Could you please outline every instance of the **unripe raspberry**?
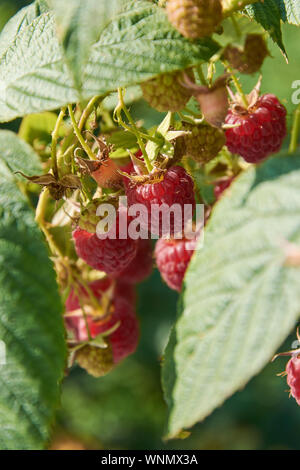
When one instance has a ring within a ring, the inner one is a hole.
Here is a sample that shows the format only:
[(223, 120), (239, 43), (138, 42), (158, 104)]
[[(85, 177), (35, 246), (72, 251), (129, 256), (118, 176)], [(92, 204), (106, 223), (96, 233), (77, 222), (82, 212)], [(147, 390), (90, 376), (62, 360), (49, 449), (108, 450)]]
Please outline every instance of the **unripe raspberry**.
[(96, 213), (97, 209), (101, 202), (99, 199), (95, 199), (89, 203), (88, 204), (81, 212), (80, 217), (78, 221), (78, 227), (90, 233), (95, 233), (97, 225), (100, 220), (100, 217), (96, 215)]
[(78, 350), (76, 353), (76, 362), (91, 375), (95, 377), (101, 377), (105, 375), (113, 369), (115, 365), (113, 359), (112, 349), (110, 345), (105, 348), (95, 347), (97, 346), (86, 345)]
[(216, 157), (219, 152), (225, 144), (225, 135), (222, 130), (205, 124), (195, 125), (187, 123), (183, 123), (182, 130), (190, 132), (190, 134), (186, 135), (184, 138), (186, 145), (186, 150), (185, 154), (190, 157), (200, 162), (207, 162)]
[[(181, 232), (184, 228), (184, 212), (188, 205), (191, 210), (191, 216), (195, 208), (195, 200), (193, 180), (183, 167), (175, 166), (170, 168), (159, 176), (150, 175), (148, 180), (144, 183), (138, 183), (129, 185), (126, 191), (128, 199), (128, 207), (132, 206), (136, 204), (141, 204), (146, 209), (141, 214), (139, 218), (141, 227), (144, 230), (160, 236)], [(163, 225), (164, 218), (160, 209), (164, 207), (168, 213), (168, 210), (173, 205), (182, 212), (176, 218), (176, 212), (170, 211), (170, 224), (167, 223), (165, 228)]]
[(135, 257), (123, 272), (118, 275), (118, 279), (124, 280), (125, 282), (134, 284), (139, 283), (146, 279), (151, 274), (153, 265), (151, 239), (138, 239), (138, 244), (137, 253)]
[(211, 35), (222, 20), (222, 5), (220, 0), (168, 0), (166, 7), (168, 18), (172, 25), (184, 36), (188, 38), (195, 39)]
[(248, 34), (246, 38), (245, 45), (243, 50), (233, 46), (227, 46), (224, 52), (224, 57), (229, 63), (231, 67), (237, 70), (241, 73), (248, 74), (252, 74), (258, 71), (261, 67), (265, 59), (268, 54), (268, 50), (264, 39), (261, 35), (257, 34)]
[(194, 239), (189, 240), (185, 239), (164, 239), (162, 238), (157, 241), (155, 249), (155, 257), (158, 268), (163, 279), (170, 288), (179, 292), (182, 288), (182, 284), (185, 273), (193, 253), (196, 245), (196, 240)]
[(226, 144), (230, 152), (241, 155), (248, 163), (258, 163), (271, 154), (279, 151), (286, 134), (286, 109), (279, 101), (276, 96), (269, 94), (264, 94), (256, 100), (254, 104), (247, 109), (237, 107), (229, 110), (226, 120), (226, 124), (239, 125), (236, 127), (226, 130)]
[(298, 405), (300, 405), (300, 357), (295, 357), (291, 358), (288, 362), (286, 367), (287, 379), (287, 384), (289, 385), (291, 394), (295, 399)]
[[(141, 84), (144, 99), (150, 104), (150, 106), (161, 112), (165, 112), (170, 111), (174, 112), (179, 111), (184, 108), (191, 96), (191, 92), (180, 83), (184, 81), (184, 71), (178, 71), (178, 72), (162, 74)], [(186, 70), (185, 72), (193, 82), (194, 77), (192, 70)]]

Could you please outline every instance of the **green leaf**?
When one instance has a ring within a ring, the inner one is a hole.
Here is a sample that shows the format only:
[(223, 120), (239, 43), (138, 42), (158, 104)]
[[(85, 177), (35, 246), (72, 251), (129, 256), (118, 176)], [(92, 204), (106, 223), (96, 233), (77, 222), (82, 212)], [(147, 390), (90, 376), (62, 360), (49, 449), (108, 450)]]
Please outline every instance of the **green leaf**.
[(106, 91), (122, 86), (126, 86), (146, 80), (159, 74), (185, 68), (203, 61), (207, 61), (212, 55), (216, 53), (219, 47), (217, 43), (208, 38), (193, 42), (185, 39), (171, 27), (164, 10), (146, 1), (139, 0), (129, 2), (127, 9), (112, 22), (104, 31), (98, 43), (93, 46), (85, 76), (85, 88), (89, 93), (96, 94), (99, 90)]
[(180, 303), (177, 322), (171, 334), (163, 365), (163, 386), (170, 413), (169, 418), (168, 437), (175, 437), (182, 429), (190, 427), (207, 416), (227, 398), (242, 387), (267, 364), (294, 326), (300, 314), (300, 293), (299, 284), (300, 268), (286, 264), (287, 242), (300, 246), (300, 155), (284, 156), (270, 159), (261, 166), (253, 167), (245, 172), (234, 182), (214, 209), (205, 234), (204, 247), (195, 252), (186, 276)]
[[(0, 57), (0, 121), (7, 121), (23, 115), (50, 109), (55, 109), (69, 102), (77, 101), (78, 95), (72, 87), (72, 82), (69, 77), (67, 68), (63, 61), (60, 47), (55, 34), (55, 26), (53, 18), (50, 13), (46, 12), (34, 19), (13, 37), (5, 51)], [(4, 30), (0, 38), (0, 43), (6, 40), (6, 35)]]
[[(21, 138), (27, 142), (31, 145), (37, 140), (47, 143), (51, 143), (51, 134), (55, 126), (57, 119), (57, 114), (50, 112), (46, 112), (42, 113), (32, 114), (24, 117), (21, 124), (18, 135)], [(59, 137), (63, 137), (66, 132), (66, 127), (63, 123), (59, 130)]]
[(281, 19), (285, 22), (295, 25), (299, 26), (300, 24), (300, 5), (299, 0), (277, 0), (280, 9)]
[(110, 0), (108, 3), (107, 0), (86, 0), (83, 2), (80, 0), (66, 0), (63, 2), (60, 0), (48, 0), (49, 4), (54, 10), (57, 26), (58, 36), (63, 47), (68, 65), (74, 80), (75, 87), (80, 91), (82, 87), (82, 81), (84, 68), (87, 62), (92, 44), (99, 40), (101, 32), (108, 23), (119, 10), (124, 0)]
[(6, 364), (0, 367), (0, 449), (39, 449), (45, 446), (49, 438), (49, 433), (54, 417), (54, 412), (59, 400), (59, 384), (62, 379), (65, 362), (65, 343), (61, 312), (62, 308), (57, 290), (53, 268), (40, 232), (35, 224), (33, 211), (28, 206), (26, 197), (18, 189), (19, 176), (13, 173), (18, 170), (31, 174), (42, 172), (38, 157), (27, 144), (8, 131), (0, 131), (0, 261), (2, 268), (0, 274), (0, 340), (6, 344)]
[(35, 18), (46, 12), (48, 8), (44, 0), (39, 0), (26, 7), (22, 9), (15, 15), (9, 20), (1, 32), (0, 39), (0, 57), (14, 40), (16, 36), (29, 26)]
[(278, 46), (281, 50), (285, 58), (287, 58), (286, 51), (282, 40), (281, 23), (281, 15), (278, 0), (264, 0), (264, 3), (256, 3), (252, 5), (247, 6), (245, 10), (251, 19), (253, 19), (263, 26), (263, 27), (270, 35), (273, 40)]
[[(130, 86), (159, 74), (185, 68), (207, 60), (219, 49), (218, 43), (209, 38), (192, 42), (184, 38), (172, 28), (163, 10), (150, 2), (139, 0), (130, 2), (127, 9), (105, 28), (100, 39), (91, 49), (91, 54), (86, 67), (83, 80), (82, 97), (86, 99), (115, 90), (121, 86)], [(5, 31), (1, 34), (0, 41), (6, 44), (0, 55), (0, 122), (6, 121), (31, 113), (54, 109), (79, 100), (79, 96), (73, 86), (68, 69), (63, 59), (62, 50), (57, 39), (55, 23), (52, 14), (44, 11), (40, 16), (34, 18), (30, 17), (31, 22), (19, 30), (14, 27), (14, 33)]]

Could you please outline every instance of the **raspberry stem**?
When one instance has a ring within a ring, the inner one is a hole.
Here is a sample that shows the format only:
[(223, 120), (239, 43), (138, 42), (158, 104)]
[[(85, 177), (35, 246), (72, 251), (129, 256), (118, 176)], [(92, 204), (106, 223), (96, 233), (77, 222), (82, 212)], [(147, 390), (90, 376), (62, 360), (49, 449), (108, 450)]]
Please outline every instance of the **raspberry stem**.
[(45, 214), (48, 202), (49, 196), (49, 192), (48, 188), (44, 188), (40, 194), (40, 195), (36, 210), (35, 220), (39, 226), (45, 237), (51, 251), (54, 255), (60, 258), (63, 258), (63, 255), (60, 249), (55, 242), (53, 237), (51, 233), (47, 227), (47, 224), (45, 220)]
[(224, 64), (227, 70), (230, 74), (233, 81), (236, 89), (241, 99), (243, 104), (246, 109), (248, 108), (249, 104), (245, 95), (240, 84), (238, 79), (233, 72), (233, 71), (228, 62), (224, 62)]
[(208, 86), (207, 81), (204, 75), (201, 64), (200, 63), (197, 67), (197, 72), (200, 80), (202, 84), (202, 85), (207, 86)]
[(83, 112), (79, 121), (78, 127), (81, 132), (83, 129), (89, 117), (93, 111), (94, 110), (96, 110), (100, 103), (107, 95), (102, 96), (97, 96), (93, 97), (89, 102)]
[(68, 109), (72, 124), (74, 131), (75, 134), (82, 147), (87, 154), (91, 160), (96, 160), (96, 157), (88, 145), (85, 141), (83, 137), (76, 121), (72, 107), (72, 105), (68, 105)]
[(66, 111), (66, 107), (62, 108), (58, 116), (55, 127), (52, 133), (51, 155), (51, 157), (53, 174), (57, 180), (59, 175), (58, 172), (57, 156), (56, 152), (58, 137), (59, 129), (65, 115)]
[(298, 145), (298, 140), (300, 128), (300, 106), (299, 104), (294, 113), (293, 124), (292, 126), (291, 137), (289, 148), (289, 153), (295, 153), (297, 149)]
[[(153, 168), (150, 161), (146, 151), (145, 145), (143, 141), (141, 132), (140, 132), (128, 110), (124, 101), (123, 90), (122, 88), (118, 88), (118, 97), (119, 101), (117, 106), (114, 112), (114, 116), (116, 116), (116, 120), (125, 128), (131, 132), (136, 136), (140, 149), (142, 152), (143, 156), (147, 169), (150, 174)], [(121, 114), (122, 110), (132, 127), (126, 125), (122, 119)], [(152, 140), (150, 136), (146, 136), (146, 138)]]

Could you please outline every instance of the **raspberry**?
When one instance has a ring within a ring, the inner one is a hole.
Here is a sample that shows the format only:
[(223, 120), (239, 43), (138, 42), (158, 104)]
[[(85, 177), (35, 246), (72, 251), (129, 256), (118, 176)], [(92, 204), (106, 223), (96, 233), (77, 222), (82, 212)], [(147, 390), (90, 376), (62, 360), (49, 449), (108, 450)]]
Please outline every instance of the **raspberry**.
[(231, 177), (219, 181), (215, 183), (214, 189), (214, 193), (216, 200), (219, 200), (223, 192), (229, 187), (232, 182), (234, 178), (232, 177)]
[(85, 262), (93, 268), (104, 272), (110, 275), (117, 275), (123, 271), (136, 256), (137, 248), (137, 241), (130, 238), (124, 239), (119, 239), (119, 214), (118, 212), (116, 223), (116, 238), (98, 238), (97, 234), (93, 234), (79, 228), (73, 231), (73, 238), (75, 243), (75, 247), (78, 257), (82, 258)]
[(185, 239), (164, 239), (162, 238), (157, 241), (155, 249), (155, 257), (157, 265), (162, 277), (169, 287), (179, 292), (181, 289), (184, 276), (196, 245), (196, 240), (194, 239), (189, 240)]
[(129, 303), (129, 304), (134, 306), (136, 302), (136, 293), (135, 288), (133, 284), (122, 279), (117, 279), (117, 281), (115, 287), (115, 294), (117, 298), (122, 298)]
[[(151, 180), (151, 176), (156, 176), (151, 174), (147, 183), (138, 183), (129, 185), (126, 192), (128, 199), (128, 207), (137, 204), (141, 204), (145, 207), (146, 212), (141, 211), (140, 220), (141, 229), (148, 230), (155, 235), (159, 235), (174, 234), (175, 232), (182, 231), (184, 227), (183, 212), (184, 214), (185, 205), (190, 204), (193, 213), (195, 206), (195, 200), (193, 184), (193, 180), (183, 167), (175, 166), (169, 169), (162, 175), (162, 179), (159, 178)], [(158, 207), (164, 204), (165, 209), (175, 204), (182, 210), (181, 217), (177, 218), (175, 212), (170, 214), (170, 227), (163, 227), (163, 219), (161, 211), (154, 212), (154, 204)], [(151, 228), (151, 218), (153, 224)]]
[(286, 111), (285, 106), (281, 105), (277, 97), (271, 94), (263, 94), (249, 110), (243, 109), (229, 110), (226, 119), (226, 124), (238, 124), (240, 126), (226, 130), (226, 145), (231, 152), (241, 155), (248, 163), (258, 163), (269, 155), (275, 153), (279, 150), (286, 135)]
[(211, 127), (213, 126), (203, 124), (199, 125), (195, 125), (187, 123), (183, 123), (182, 130), (191, 132), (191, 134), (185, 136), (186, 150), (185, 154), (190, 157), (200, 162), (207, 162), (216, 157), (219, 152), (222, 148), (225, 143), (225, 136), (223, 131), (217, 128)]
[[(144, 99), (154, 108), (159, 111), (164, 112), (170, 111), (175, 112), (184, 108), (191, 96), (191, 92), (179, 82), (184, 82), (184, 72), (179, 70), (178, 72), (162, 74), (141, 84)], [(186, 70), (185, 72), (193, 81), (193, 72), (190, 70)]]
[(151, 241), (148, 239), (138, 239), (138, 244), (137, 253), (135, 257), (123, 272), (119, 274), (118, 279), (122, 279), (128, 283), (139, 283), (148, 277), (149, 277), (152, 271), (153, 262), (152, 257), (152, 250)]
[(286, 368), (287, 378), (287, 384), (289, 385), (291, 394), (295, 399), (298, 405), (300, 405), (300, 358), (295, 356), (288, 361)]
[(252, 74), (260, 70), (265, 58), (268, 54), (268, 50), (265, 42), (262, 36), (258, 34), (248, 34), (245, 43), (244, 50), (240, 50), (239, 48), (231, 46), (227, 46), (224, 52), (224, 57), (234, 69), (238, 70), (241, 73), (248, 74)]
[[(111, 346), (114, 364), (116, 364), (126, 357), (134, 352), (137, 346), (139, 334), (139, 328), (137, 318), (132, 305), (127, 298), (122, 295), (120, 290), (116, 289), (113, 295), (109, 315), (99, 319), (96, 312), (87, 316), (87, 320), (92, 338), (94, 338), (100, 334), (106, 332), (114, 327), (119, 323), (121, 324), (110, 334), (105, 339)], [(84, 317), (77, 312), (73, 316), (69, 315), (65, 317), (66, 325), (67, 329), (72, 331), (75, 337), (78, 342), (87, 341), (88, 337)], [(66, 311), (70, 313), (71, 311), (80, 309), (82, 305), (90, 305), (90, 300), (85, 289), (81, 289), (80, 296), (82, 301), (79, 301), (77, 294), (72, 290), (66, 302)], [(95, 281), (89, 284), (89, 288), (93, 292), (100, 307), (100, 303), (103, 293), (106, 292), (105, 286), (111, 286), (111, 280), (101, 280)]]
[(105, 375), (113, 369), (115, 364), (113, 358), (112, 349), (109, 344), (107, 348), (103, 348), (92, 346), (87, 344), (76, 352), (76, 362), (91, 375), (95, 377), (101, 377)]
[(188, 38), (195, 39), (211, 35), (222, 20), (222, 5), (220, 0), (168, 0), (166, 8), (170, 23), (184, 36)]

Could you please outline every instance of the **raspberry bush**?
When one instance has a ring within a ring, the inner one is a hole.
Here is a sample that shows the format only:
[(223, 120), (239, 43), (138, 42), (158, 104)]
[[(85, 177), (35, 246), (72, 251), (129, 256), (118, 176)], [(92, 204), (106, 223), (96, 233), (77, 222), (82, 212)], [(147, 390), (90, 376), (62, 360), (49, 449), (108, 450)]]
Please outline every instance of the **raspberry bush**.
[[(273, 61), (268, 51), (269, 36), (287, 58), (288, 46), (283, 44), (280, 21), (299, 26), (300, 13), (296, 0), (280, 0), (276, 9), (272, 1), (222, 0), (176, 0), (158, 1), (136, 0), (88, 1), (83, 8), (73, 1), (36, 0), (11, 19), (0, 35), (0, 123), (14, 121), (16, 132), (0, 130), (0, 244), (1, 274), (0, 338), (5, 352), (0, 371), (4, 385), (0, 391), (3, 424), (0, 439), (4, 449), (41, 449), (48, 445), (60, 397), (63, 378), (93, 376), (104, 383), (127, 363), (134, 383), (141, 369), (131, 367), (136, 357), (146, 355), (148, 347), (157, 347), (154, 368), (161, 356), (163, 392), (169, 411), (166, 437), (173, 440), (207, 416), (261, 371), (296, 325), (300, 310), (300, 159), (299, 146), (300, 110), (287, 94), (280, 97), (264, 75), (264, 61)], [(299, 349), (295, 349), (285, 369), (291, 396), (300, 404)], [(179, 292), (178, 315), (174, 310), (171, 332), (163, 318), (174, 297)], [(170, 216), (168, 231), (162, 227), (163, 213), (159, 212), (151, 219), (152, 211), (163, 206)], [(154, 300), (158, 312), (145, 313)], [(162, 325), (164, 329), (164, 342), (156, 332)], [(197, 220), (200, 205), (204, 220)], [(191, 208), (188, 218), (184, 214), (186, 205)], [(137, 294), (148, 288), (148, 297)]]

